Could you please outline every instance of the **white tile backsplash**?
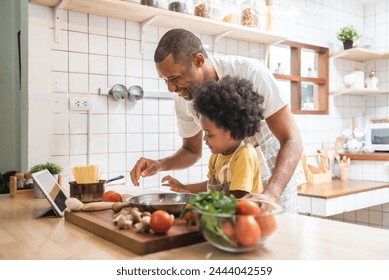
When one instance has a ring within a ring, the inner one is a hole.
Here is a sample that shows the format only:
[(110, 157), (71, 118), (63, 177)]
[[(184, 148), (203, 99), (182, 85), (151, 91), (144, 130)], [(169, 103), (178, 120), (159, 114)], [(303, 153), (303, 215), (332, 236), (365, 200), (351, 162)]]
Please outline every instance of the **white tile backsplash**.
[(67, 93), (68, 91), (68, 74), (64, 72), (58, 72), (52, 71), (51, 74), (51, 78), (52, 88), (53, 92)]
[(88, 31), (88, 18), (87, 14), (81, 13), (79, 12), (69, 11), (68, 16), (68, 29), (73, 31), (86, 32)]
[(51, 58), (50, 60), (51, 64), (51, 70), (54, 71), (59, 71), (68, 72), (68, 53), (64, 51), (59, 51), (53, 50), (50, 52)]
[(82, 53), (78, 53), (70, 52), (69, 55), (69, 72), (84, 73), (88, 73), (89, 68), (88, 63), (88, 54)]
[(108, 127), (109, 125), (108, 131), (110, 134), (115, 133), (125, 133), (126, 129), (126, 119), (125, 115), (117, 114), (119, 115), (109, 115), (108, 118)]
[[(124, 134), (109, 134), (109, 153), (125, 153), (126, 151), (126, 135)], [(123, 168), (124, 164), (122, 167)]]
[(124, 172), (123, 167), (126, 166), (126, 158), (125, 153), (110, 153), (108, 156), (109, 172)]
[(70, 128), (70, 134), (86, 134), (88, 130), (87, 127), (88, 127), (88, 123), (87, 114), (75, 113), (70, 113), (70, 117), (69, 115), (70, 120), (69, 124)]
[(112, 56), (116, 56), (125, 57), (125, 49), (126, 51), (125, 43), (125, 39), (123, 38), (108, 37), (108, 55)]
[(75, 32), (69, 31), (69, 51), (79, 52), (86, 53), (88, 52), (88, 34), (86, 33)]
[(107, 35), (107, 18), (105, 17), (93, 15), (89, 15), (89, 26), (88, 24), (89, 29), (89, 33), (92, 34)]
[(158, 142), (159, 136), (157, 133), (145, 133), (143, 139), (143, 150), (146, 152), (154, 151), (158, 151), (159, 150), (159, 146)]
[(108, 149), (108, 134), (92, 134), (91, 139), (91, 150), (93, 154), (106, 154), (109, 152)]
[(126, 61), (124, 57), (117, 57), (109, 56), (108, 59), (108, 73), (109, 75), (118, 76), (124, 77), (125, 75)]
[(108, 55), (108, 37), (106, 36), (91, 34), (89, 34), (89, 53), (96, 54), (104, 55)]
[(88, 82), (88, 74), (76, 73), (69, 73), (69, 92), (74, 93), (83, 93), (87, 94), (89, 91)]
[(126, 57), (130, 58), (141, 59), (142, 59), (141, 46), (140, 41), (136, 40), (126, 40)]
[(94, 134), (103, 134), (108, 132), (108, 116), (106, 115), (92, 115), (91, 118), (91, 133)]
[(134, 59), (130, 58), (132, 59), (126, 59), (126, 75), (132, 77), (142, 77), (143, 69), (143, 65), (142, 60), (138, 59)]
[[(89, 57), (89, 73), (92, 74), (107, 75), (108, 71), (108, 57), (104, 55), (98, 55), (90, 54)], [(91, 86), (93, 85), (91, 82)]]
[(145, 115), (143, 118), (143, 132), (146, 133), (158, 133), (159, 131), (158, 125), (159, 121), (158, 116), (152, 115)]
[(139, 23), (126, 21), (126, 37), (127, 39), (140, 40), (140, 27)]
[[(100, 89), (106, 89), (108, 88), (107, 83), (107, 76), (105, 75), (99, 74), (93, 75), (95, 74), (90, 74), (89, 77), (89, 92), (92, 94), (98, 94), (100, 93)], [(99, 99), (103, 99), (100, 95), (99, 98)], [(92, 104), (96, 103), (94, 102), (94, 100)]]
[(69, 120), (67, 112), (66, 114), (54, 114), (53, 117), (53, 134), (61, 134), (65, 135), (65, 138), (69, 133), (69, 129), (68, 124)]
[(88, 139), (87, 135), (70, 135), (70, 154), (73, 155), (83, 155), (87, 154), (87, 143)]
[(108, 36), (123, 38), (125, 38), (125, 21), (123, 20), (118, 19), (108, 18)]

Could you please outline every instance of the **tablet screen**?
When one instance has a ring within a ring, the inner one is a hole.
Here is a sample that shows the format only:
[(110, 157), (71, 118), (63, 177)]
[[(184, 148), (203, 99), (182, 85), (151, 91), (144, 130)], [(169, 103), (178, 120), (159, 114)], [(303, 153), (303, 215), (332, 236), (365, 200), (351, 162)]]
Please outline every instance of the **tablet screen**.
[(36, 181), (40, 188), (45, 194), (50, 203), (57, 213), (62, 216), (67, 207), (65, 203), (67, 197), (61, 189), (59, 185), (55, 179), (52, 175), (48, 170), (44, 170), (39, 172), (33, 173), (32, 175), (35, 181)]

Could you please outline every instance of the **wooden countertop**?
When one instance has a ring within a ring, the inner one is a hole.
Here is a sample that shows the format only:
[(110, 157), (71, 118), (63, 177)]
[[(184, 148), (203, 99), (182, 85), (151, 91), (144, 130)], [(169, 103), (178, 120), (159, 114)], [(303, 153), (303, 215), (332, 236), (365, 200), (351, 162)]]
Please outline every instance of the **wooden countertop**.
[(351, 194), (369, 191), (377, 189), (385, 188), (389, 187), (389, 183), (373, 181), (353, 180), (341, 181), (337, 179), (333, 179), (331, 182), (318, 184), (304, 184), (298, 187), (298, 195), (322, 198), (333, 198)]
[(35, 219), (37, 215), (50, 205), (45, 199), (23, 198), (11, 198), (7, 195), (0, 195), (0, 259), (17, 260), (31, 260), (36, 259), (41, 260), (90, 259), (163, 259), (238, 259), (307, 259), (319, 260), (324, 259), (389, 259), (389, 231), (387, 230), (298, 215), (286, 214), (281, 215), (279, 229), (264, 247), (250, 253), (237, 255), (218, 250), (206, 242), (171, 250), (151, 254), (143, 256), (139, 256), (76, 226), (66, 221), (62, 218), (49, 218)]

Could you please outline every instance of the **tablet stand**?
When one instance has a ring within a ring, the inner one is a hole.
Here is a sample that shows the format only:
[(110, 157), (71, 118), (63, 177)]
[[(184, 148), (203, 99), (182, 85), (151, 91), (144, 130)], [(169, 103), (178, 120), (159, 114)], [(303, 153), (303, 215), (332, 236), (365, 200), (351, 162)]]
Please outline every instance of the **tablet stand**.
[(36, 218), (51, 217), (61, 217), (52, 207), (48, 207), (48, 208), (38, 215)]

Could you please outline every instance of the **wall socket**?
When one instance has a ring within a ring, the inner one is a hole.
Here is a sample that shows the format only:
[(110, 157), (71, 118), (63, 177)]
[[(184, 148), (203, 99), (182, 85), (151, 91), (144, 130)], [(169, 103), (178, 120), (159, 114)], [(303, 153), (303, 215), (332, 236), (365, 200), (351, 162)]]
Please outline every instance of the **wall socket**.
[(71, 97), (70, 100), (70, 110), (75, 111), (89, 111), (90, 109), (90, 103), (89, 98), (85, 97)]

